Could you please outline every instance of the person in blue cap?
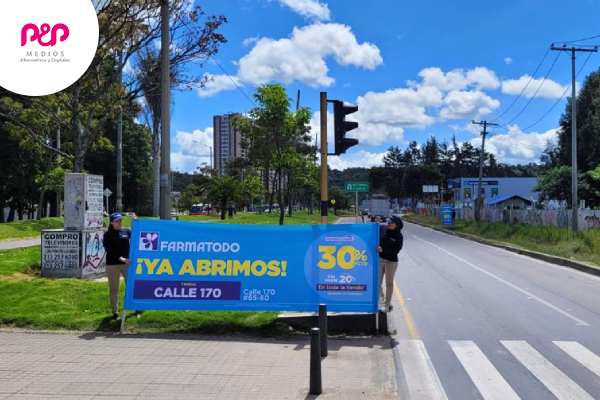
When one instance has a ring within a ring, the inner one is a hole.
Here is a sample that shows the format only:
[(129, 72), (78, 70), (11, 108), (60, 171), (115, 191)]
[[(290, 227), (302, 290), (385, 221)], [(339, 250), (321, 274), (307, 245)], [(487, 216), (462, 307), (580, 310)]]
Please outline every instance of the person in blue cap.
[[(392, 311), (391, 298), (392, 300), (394, 279), (398, 264), (398, 254), (403, 246), (403, 237), (401, 231), (403, 227), (403, 222), (399, 216), (393, 216), (387, 220), (387, 225), (384, 224), (380, 226), (380, 243), (376, 250), (379, 252), (379, 280), (380, 300), (385, 299), (384, 312)], [(384, 298), (382, 284), (385, 277), (385, 296)]]
[(104, 234), (103, 240), (106, 253), (106, 258), (107, 262), (106, 269), (109, 285), (110, 304), (114, 320), (119, 318), (118, 309), (118, 294), (121, 274), (126, 281), (128, 267), (130, 266), (129, 254), (130, 246), (131, 230), (122, 227), (122, 215), (118, 213), (114, 213), (109, 216), (110, 224), (108, 229)]

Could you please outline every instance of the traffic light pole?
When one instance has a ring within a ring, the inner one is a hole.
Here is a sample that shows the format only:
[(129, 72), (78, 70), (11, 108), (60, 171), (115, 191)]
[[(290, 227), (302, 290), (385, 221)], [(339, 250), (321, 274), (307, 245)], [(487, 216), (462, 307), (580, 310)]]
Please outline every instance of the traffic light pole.
[(328, 147), (327, 142), (327, 92), (320, 92), (320, 112), (321, 134), (321, 222), (323, 225), (327, 225), (328, 207), (328, 179), (327, 156)]

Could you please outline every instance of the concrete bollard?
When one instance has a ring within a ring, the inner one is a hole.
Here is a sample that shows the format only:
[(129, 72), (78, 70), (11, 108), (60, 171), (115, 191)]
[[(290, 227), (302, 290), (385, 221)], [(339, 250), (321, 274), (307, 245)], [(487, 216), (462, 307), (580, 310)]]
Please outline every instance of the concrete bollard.
[(309, 394), (315, 394), (317, 395), (322, 393), (321, 359), (319, 331), (319, 328), (311, 328), (310, 366), (310, 385)]
[(321, 350), (320, 353), (321, 357), (327, 357), (328, 353), (328, 333), (327, 308), (325, 304), (320, 304), (319, 309), (319, 318), (320, 340), (320, 346)]

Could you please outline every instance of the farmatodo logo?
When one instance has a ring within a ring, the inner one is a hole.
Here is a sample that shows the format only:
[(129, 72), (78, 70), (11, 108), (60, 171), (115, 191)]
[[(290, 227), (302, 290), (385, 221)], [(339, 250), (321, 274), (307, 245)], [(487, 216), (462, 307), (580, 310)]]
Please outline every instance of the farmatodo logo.
[(10, 91), (27, 96), (41, 96), (55, 93), (65, 89), (78, 80), (85, 72), (93, 60), (98, 44), (99, 32), (97, 15), (92, 0), (20, 0), (0, 2), (0, 68), (0, 86)]

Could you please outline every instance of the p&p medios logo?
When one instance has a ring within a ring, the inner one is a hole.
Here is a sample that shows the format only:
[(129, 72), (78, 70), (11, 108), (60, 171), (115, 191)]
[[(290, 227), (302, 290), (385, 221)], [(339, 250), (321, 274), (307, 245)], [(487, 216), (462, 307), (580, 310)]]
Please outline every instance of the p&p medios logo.
[(0, 1), (0, 66), (0, 86), (15, 93), (31, 96), (42, 96), (58, 92), (70, 86), (82, 76), (93, 61), (98, 44), (99, 34), (98, 20), (93, 0), (20, 0), (18, 1)]
[[(57, 42), (58, 31), (62, 29), (62, 34), (60, 37), (61, 42), (66, 40), (69, 36), (69, 28), (64, 24), (60, 23), (51, 28), (49, 24), (45, 23), (41, 25), (41, 30), (36, 24), (28, 23), (21, 29), (21, 45), (22, 47), (26, 45), (28, 41), (27, 35), (29, 30), (33, 31), (30, 39), (32, 42), (37, 40), (40, 45), (45, 47), (48, 46), (54, 46)], [(51, 32), (51, 36), (49, 42), (44, 42), (42, 38)]]

